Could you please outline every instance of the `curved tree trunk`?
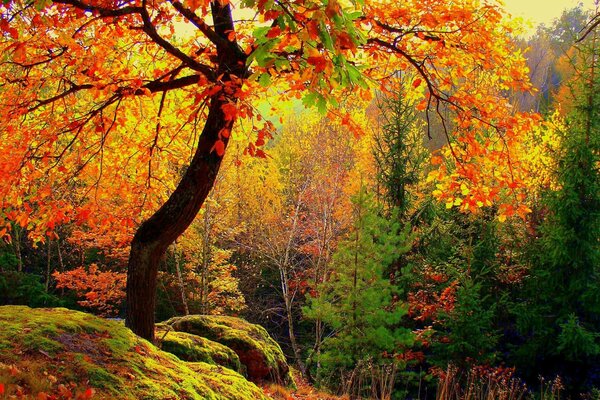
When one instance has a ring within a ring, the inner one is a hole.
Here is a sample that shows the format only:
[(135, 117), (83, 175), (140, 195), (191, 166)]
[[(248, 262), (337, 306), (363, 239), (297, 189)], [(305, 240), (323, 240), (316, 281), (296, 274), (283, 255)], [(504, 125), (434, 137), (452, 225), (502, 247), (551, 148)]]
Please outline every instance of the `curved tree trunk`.
[[(128, 266), (126, 297), (127, 301), (126, 316), (126, 324), (134, 333), (150, 341), (154, 341), (154, 325), (158, 266), (167, 249), (188, 227), (193, 221), (214, 184), (222, 159), (214, 150), (215, 142), (220, 139), (227, 147), (227, 137), (219, 137), (219, 133), (224, 129), (231, 131), (235, 119), (223, 112), (223, 105), (236, 101), (237, 85), (232, 82), (231, 75), (237, 76), (237, 82), (247, 76), (246, 55), (238, 46), (236, 42), (228, 39), (230, 33), (235, 31), (230, 6), (213, 0), (211, 7), (214, 25), (214, 31), (218, 37), (215, 41), (217, 49), (217, 75), (223, 90), (210, 98), (208, 115), (193, 158), (180, 183), (163, 206), (139, 227), (132, 241)], [(182, 5), (174, 0), (172, 3), (176, 8)], [(193, 13), (188, 18), (195, 18)]]
[(128, 267), (127, 286), (127, 306), (126, 325), (140, 336), (149, 340), (154, 339), (154, 316), (158, 266), (169, 245), (182, 234), (193, 221), (212, 187), (220, 167), (222, 158), (215, 151), (211, 151), (221, 129), (231, 129), (233, 120), (226, 120), (221, 107), (228, 101), (220, 96), (214, 96), (211, 101), (208, 117), (193, 158), (179, 185), (162, 207), (139, 227), (132, 241)]

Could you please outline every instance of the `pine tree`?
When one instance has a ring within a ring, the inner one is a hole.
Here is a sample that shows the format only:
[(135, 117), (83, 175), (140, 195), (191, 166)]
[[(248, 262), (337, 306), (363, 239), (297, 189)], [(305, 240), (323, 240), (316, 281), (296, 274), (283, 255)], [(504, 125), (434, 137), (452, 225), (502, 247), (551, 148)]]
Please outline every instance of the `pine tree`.
[(393, 356), (412, 343), (413, 336), (410, 330), (399, 326), (400, 318), (408, 312), (405, 305), (398, 301), (399, 290), (391, 282), (385, 272), (389, 265), (410, 248), (410, 236), (408, 230), (402, 228), (397, 218), (386, 219), (380, 215), (381, 210), (374, 204), (372, 197), (363, 190), (353, 199), (354, 211), (354, 226), (347, 239), (341, 242), (333, 258), (330, 279), (318, 286), (309, 306), (304, 310), (307, 317), (314, 319), (319, 318), (331, 329), (322, 346), (321, 363), (324, 374), (331, 384), (350, 379), (350, 384), (345, 388), (353, 394), (362, 387), (375, 385), (377, 382), (359, 383), (348, 377), (358, 376), (362, 367), (376, 368), (394, 362)]
[(543, 202), (547, 215), (542, 225), (532, 253), (531, 274), (526, 286), (525, 299), (516, 310), (518, 324), (525, 341), (516, 354), (516, 361), (528, 369), (539, 368), (540, 372), (550, 375), (559, 374), (566, 378), (570, 391), (574, 394), (600, 382), (593, 370), (600, 360), (600, 246), (599, 242), (600, 236), (600, 94), (598, 90), (598, 50), (594, 33), (578, 50), (572, 62), (575, 69), (573, 82), (570, 88), (575, 104), (572, 111), (567, 117), (564, 131), (560, 132), (562, 144), (557, 160), (556, 180), (558, 189), (545, 193)]
[(424, 128), (425, 123), (416, 110), (415, 102), (409, 98), (403, 86), (409, 84), (412, 77), (404, 74), (396, 88), (390, 88), (387, 94), (380, 94), (378, 98), (379, 118), (381, 125), (381, 130), (376, 134), (373, 151), (377, 166), (377, 182), (381, 187), (384, 201), (392, 208), (396, 206), (400, 218), (405, 219), (414, 201), (414, 186), (417, 185), (422, 174), (429, 155), (423, 143)]

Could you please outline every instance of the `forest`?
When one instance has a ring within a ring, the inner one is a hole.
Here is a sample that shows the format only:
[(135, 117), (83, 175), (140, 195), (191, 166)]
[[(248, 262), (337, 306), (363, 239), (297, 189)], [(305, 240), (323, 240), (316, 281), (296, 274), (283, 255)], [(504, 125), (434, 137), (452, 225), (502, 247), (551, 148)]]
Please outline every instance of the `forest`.
[(530, 27), (498, 0), (2, 0), (0, 7), (0, 399), (66, 400), (70, 399), (353, 400), (523, 400), (600, 399), (600, 41), (600, 2), (566, 8), (552, 22)]

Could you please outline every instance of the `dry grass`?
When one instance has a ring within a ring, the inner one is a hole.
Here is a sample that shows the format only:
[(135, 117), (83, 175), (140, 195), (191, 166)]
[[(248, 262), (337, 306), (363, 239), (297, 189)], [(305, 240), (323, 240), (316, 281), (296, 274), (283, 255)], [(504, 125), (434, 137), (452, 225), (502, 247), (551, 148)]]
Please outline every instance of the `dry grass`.
[(302, 378), (300, 373), (294, 370), (292, 372), (297, 387), (293, 389), (279, 385), (273, 384), (263, 387), (263, 390), (266, 396), (275, 400), (349, 400), (349, 396), (338, 396), (319, 390), (315, 388)]
[(439, 371), (436, 373), (439, 379), (436, 400), (519, 400), (524, 399), (528, 391), (526, 386), (518, 379), (513, 376), (514, 371), (510, 369), (496, 368), (476, 367), (472, 369), (465, 374), (460, 372), (456, 367), (450, 366), (444, 371)]

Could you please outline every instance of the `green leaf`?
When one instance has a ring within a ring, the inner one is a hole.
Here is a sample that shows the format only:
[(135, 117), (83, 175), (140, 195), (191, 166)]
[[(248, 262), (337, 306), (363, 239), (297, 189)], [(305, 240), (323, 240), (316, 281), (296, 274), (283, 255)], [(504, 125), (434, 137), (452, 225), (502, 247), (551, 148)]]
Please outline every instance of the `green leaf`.
[(259, 84), (263, 87), (268, 87), (271, 83), (271, 78), (269, 74), (268, 73), (265, 73), (261, 74), (258, 80)]
[(266, 36), (267, 32), (271, 29), (270, 26), (265, 26), (267, 27), (260, 27), (254, 30), (253, 32), (253, 36), (260, 41), (261, 40), (266, 40)]
[(303, 97), (302, 101), (303, 105), (307, 108), (314, 106), (316, 102), (317, 98), (317, 93), (311, 92), (309, 92)]
[(327, 102), (325, 98), (323, 96), (319, 95), (319, 97), (317, 101), (317, 108), (319, 113), (323, 115), (327, 112)]
[(333, 52), (334, 50), (333, 41), (326, 26), (322, 23), (319, 26), (319, 36), (325, 48)]
[(347, 13), (346, 16), (347, 18), (352, 21), (357, 19), (361, 17), (362, 17), (363, 13), (359, 11), (355, 11), (357, 12)]

